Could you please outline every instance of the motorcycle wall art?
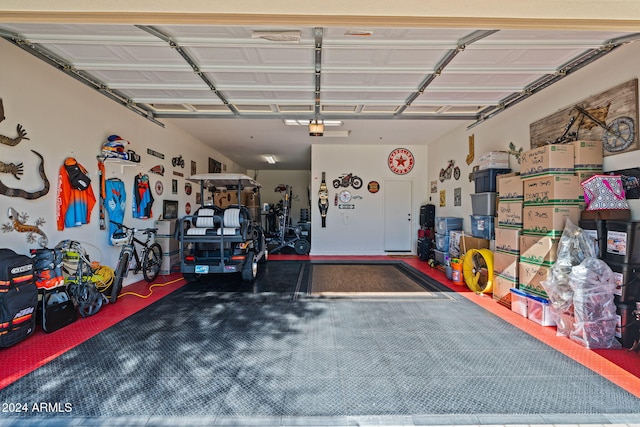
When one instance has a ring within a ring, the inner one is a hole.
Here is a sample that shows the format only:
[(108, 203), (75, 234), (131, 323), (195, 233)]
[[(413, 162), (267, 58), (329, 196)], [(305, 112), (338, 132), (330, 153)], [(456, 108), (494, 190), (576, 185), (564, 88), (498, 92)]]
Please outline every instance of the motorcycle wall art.
[(359, 189), (362, 187), (363, 183), (362, 179), (352, 173), (345, 173), (332, 181), (333, 187), (337, 189), (341, 187), (345, 188), (351, 186), (355, 189)]

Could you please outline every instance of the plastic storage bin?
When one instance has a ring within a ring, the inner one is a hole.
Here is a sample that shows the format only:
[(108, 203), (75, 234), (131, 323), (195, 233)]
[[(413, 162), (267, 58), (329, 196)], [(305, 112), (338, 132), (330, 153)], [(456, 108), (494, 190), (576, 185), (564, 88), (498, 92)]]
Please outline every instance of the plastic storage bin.
[(640, 221), (620, 221), (608, 220), (606, 223), (607, 232), (606, 253), (606, 261), (611, 262), (627, 264), (640, 264)]
[(512, 288), (510, 289), (511, 297), (511, 310), (516, 313), (521, 315), (521, 316), (526, 318), (528, 314), (528, 305), (527, 294), (519, 289)]
[(608, 261), (607, 263), (613, 272), (616, 289), (613, 293), (618, 296), (619, 302), (632, 302), (640, 299), (640, 265), (635, 265), (616, 263)]
[(496, 192), (487, 192), (481, 193), (471, 194), (472, 204), (472, 209), (473, 215), (486, 215), (495, 216), (496, 212)]
[(580, 228), (591, 234), (594, 239), (594, 247), (596, 250), (596, 256), (601, 259), (604, 259), (605, 257), (607, 243), (606, 230), (606, 220), (580, 220), (579, 223)]
[(550, 309), (550, 304), (547, 299), (532, 295), (527, 294), (527, 318), (543, 326), (555, 326), (556, 324), (552, 317)]
[(450, 236), (447, 234), (448, 235), (444, 235), (438, 234), (436, 233), (435, 235), (436, 249), (440, 251), (447, 252), (449, 249)]
[(450, 264), (450, 257), (448, 252), (440, 251), (436, 249), (435, 251), (434, 249), (434, 257), (436, 261), (440, 264), (445, 266), (449, 266)]
[(475, 193), (493, 192), (497, 192), (496, 179), (497, 176), (503, 174), (510, 173), (512, 169), (501, 169), (491, 168), (489, 169), (479, 170), (474, 173), (475, 189)]
[(494, 239), (494, 223), (495, 217), (491, 216), (483, 215), (471, 215), (472, 236), (475, 237), (490, 240)]
[(463, 230), (463, 218), (455, 217), (436, 217), (435, 223), (436, 227), (436, 233), (443, 235), (449, 235), (450, 230), (451, 231)]

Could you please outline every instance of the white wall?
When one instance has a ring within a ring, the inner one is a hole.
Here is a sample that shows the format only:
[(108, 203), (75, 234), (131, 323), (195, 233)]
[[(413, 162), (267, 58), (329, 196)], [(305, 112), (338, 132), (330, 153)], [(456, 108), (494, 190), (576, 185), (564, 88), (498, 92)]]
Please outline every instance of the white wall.
[[(0, 224), (8, 224), (6, 213), (10, 207), (29, 215), (28, 224), (32, 224), (40, 217), (47, 222), (41, 227), (48, 237), (50, 248), (65, 238), (87, 243), (85, 247), (92, 259), (115, 268), (119, 248), (107, 246), (107, 232), (99, 229), (97, 204), (92, 212), (90, 224), (56, 231), (55, 205), (58, 170), (66, 157), (73, 156), (91, 172), (93, 190), (98, 197), (97, 156), (103, 143), (110, 134), (118, 134), (132, 143), (128, 146), (142, 156), (140, 166), (124, 168), (124, 174), (119, 166), (108, 165), (107, 177), (119, 177), (125, 182), (127, 197), (126, 224), (138, 227), (152, 226), (161, 213), (163, 199), (179, 201), (179, 214), (183, 215), (186, 202), (190, 202), (194, 210), (196, 187), (189, 197), (184, 192), (185, 178), (172, 175), (173, 170), (189, 176), (191, 160), (197, 160), (197, 172), (207, 172), (209, 156), (226, 164), (229, 172), (246, 172), (230, 160), (177, 128), (169, 126), (163, 128), (128, 110), (4, 40), (0, 40), (0, 56), (2, 63), (0, 70), (0, 96), (3, 100), (6, 119), (0, 123), (0, 135), (15, 137), (17, 124), (22, 124), (30, 137), (14, 147), (0, 145), (0, 161), (7, 163), (24, 163), (24, 176), (18, 180), (7, 174), (0, 174), (0, 181), (10, 187), (17, 187), (32, 191), (41, 188), (42, 183), (37, 173), (38, 159), (30, 150), (35, 150), (43, 155), (46, 174), (52, 185), (48, 194), (34, 201), (0, 195)], [(131, 205), (134, 174), (145, 173), (152, 167), (159, 164), (165, 167), (164, 177), (149, 173), (150, 183), (162, 182), (164, 189), (162, 196), (154, 191), (153, 220), (132, 220)], [(27, 243), (25, 234), (12, 231), (0, 234), (0, 247), (8, 247), (23, 255), (38, 245)], [(171, 158), (180, 154), (186, 159), (185, 169), (171, 167)], [(164, 154), (164, 160), (148, 155), (147, 147)], [(178, 195), (171, 194), (171, 179), (178, 179)], [(140, 278), (130, 276), (128, 283)]]
[[(484, 123), (469, 130), (462, 126), (431, 146), (429, 152), (429, 180), (436, 180), (440, 170), (451, 157), (461, 168), (462, 176), (460, 181), (445, 181), (444, 185), (438, 182), (438, 190), (445, 189), (447, 194), (446, 206), (440, 209), (438, 194), (433, 195), (433, 203), (437, 206), (436, 211), (437, 216), (460, 216), (464, 218), (464, 230), (470, 232), (471, 200), (469, 194), (474, 193), (474, 183), (468, 181), (467, 176), (482, 153), (507, 149), (510, 141), (518, 147), (523, 147), (526, 152), (530, 147), (529, 128), (530, 124), (572, 104), (640, 76), (640, 43), (634, 43), (620, 48), (598, 61), (578, 71), (543, 91), (498, 115)], [(640, 166), (640, 150), (632, 152), (606, 157), (604, 163), (604, 170), (609, 171)], [(464, 161), (468, 151), (468, 136), (473, 134), (475, 141), (475, 160), (469, 167)], [(453, 207), (453, 188), (458, 186), (462, 188), (462, 208)], [(633, 219), (640, 219), (640, 200), (630, 200)], [(515, 171), (519, 171), (519, 164), (511, 157), (511, 168)]]
[[(412, 253), (415, 253), (420, 205), (425, 203), (427, 196), (427, 146), (405, 146), (399, 141), (394, 145), (339, 145), (317, 144), (312, 145), (311, 199), (312, 213), (312, 236), (311, 255), (384, 255), (384, 219), (385, 181), (394, 180), (413, 180), (413, 194), (412, 207), (413, 227), (416, 231), (411, 240)], [(339, 190), (333, 189), (332, 180), (349, 171), (363, 179), (363, 187), (358, 190), (348, 187), (353, 196), (362, 196), (362, 199), (351, 200), (356, 209), (351, 210), (338, 209), (334, 204), (334, 199)], [(395, 149), (400, 147), (407, 148), (414, 155), (415, 165), (412, 171), (405, 175), (395, 175), (387, 166), (388, 155)], [(321, 227), (317, 196), (322, 178), (322, 172), (326, 172), (326, 180), (329, 191), (329, 205), (326, 228)], [(373, 194), (368, 192), (367, 185), (371, 181), (377, 181), (380, 185), (380, 192)]]

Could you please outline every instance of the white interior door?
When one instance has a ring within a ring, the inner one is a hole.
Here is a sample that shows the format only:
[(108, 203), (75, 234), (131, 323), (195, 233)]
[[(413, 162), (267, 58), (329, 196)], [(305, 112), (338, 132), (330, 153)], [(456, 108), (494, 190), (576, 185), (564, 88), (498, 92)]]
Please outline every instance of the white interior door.
[(412, 202), (412, 181), (386, 181), (384, 191), (385, 198), (384, 203), (384, 230), (385, 252), (410, 252), (412, 248), (413, 235)]

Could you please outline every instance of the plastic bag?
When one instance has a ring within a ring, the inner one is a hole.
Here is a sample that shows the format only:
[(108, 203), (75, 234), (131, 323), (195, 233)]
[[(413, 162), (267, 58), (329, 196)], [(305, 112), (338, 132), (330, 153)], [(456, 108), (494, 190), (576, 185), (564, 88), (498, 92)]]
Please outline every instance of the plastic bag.
[(580, 264), (586, 257), (595, 257), (596, 254), (590, 237), (580, 228), (567, 219), (563, 233), (558, 244), (556, 261), (551, 268), (548, 278), (540, 283), (547, 294), (550, 304), (550, 311), (553, 319), (556, 323), (557, 329), (557, 335), (569, 336), (573, 328), (574, 321), (573, 298), (574, 290), (568, 281), (573, 267)]
[(573, 297), (575, 320), (570, 336), (572, 340), (576, 341), (588, 348), (621, 348), (620, 344), (615, 337), (615, 330), (617, 322), (616, 315), (616, 306), (614, 300), (614, 294), (616, 286), (611, 268), (603, 261), (595, 258), (587, 258), (579, 265), (573, 267), (569, 279), (569, 283), (574, 292)]

